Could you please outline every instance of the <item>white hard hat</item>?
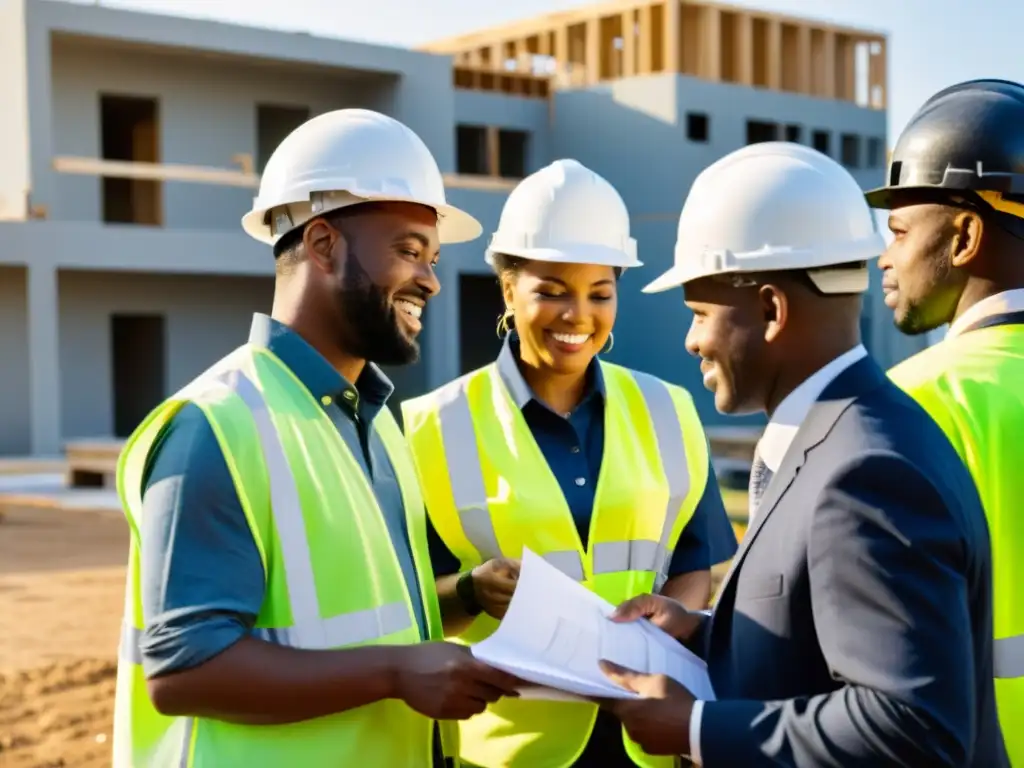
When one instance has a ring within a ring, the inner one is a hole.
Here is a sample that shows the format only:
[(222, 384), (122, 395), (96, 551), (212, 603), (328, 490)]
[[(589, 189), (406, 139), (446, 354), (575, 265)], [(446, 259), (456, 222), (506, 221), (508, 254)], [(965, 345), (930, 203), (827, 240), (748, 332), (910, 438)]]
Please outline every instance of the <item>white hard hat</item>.
[(424, 143), (411, 129), (391, 117), (366, 109), (341, 109), (317, 116), (298, 127), (281, 142), (267, 162), (252, 210), (242, 218), (243, 229), (256, 240), (272, 245), (285, 233), (328, 211), (369, 201), (415, 202), (433, 208), (439, 213), (438, 231), (442, 244), (470, 241), (481, 234), (482, 226), (473, 216), (446, 203), (443, 178), (434, 158)]
[(704, 277), (721, 274), (806, 269), (818, 289), (826, 293), (854, 293), (868, 290), (868, 269), (826, 269), (879, 257), (886, 245), (857, 181), (839, 163), (811, 148), (781, 141), (752, 144), (718, 160), (697, 176), (688, 195), (679, 219), (673, 267), (642, 290), (647, 293), (661, 292)]
[(642, 266), (637, 259), (636, 241), (630, 236), (629, 215), (622, 198), (610, 183), (575, 160), (563, 159), (554, 162), (522, 180), (510, 194), (503, 208), (497, 231), (493, 233), (485, 257), (488, 264), (493, 264), (494, 254), (504, 254), (537, 261), (607, 265), (622, 268)]

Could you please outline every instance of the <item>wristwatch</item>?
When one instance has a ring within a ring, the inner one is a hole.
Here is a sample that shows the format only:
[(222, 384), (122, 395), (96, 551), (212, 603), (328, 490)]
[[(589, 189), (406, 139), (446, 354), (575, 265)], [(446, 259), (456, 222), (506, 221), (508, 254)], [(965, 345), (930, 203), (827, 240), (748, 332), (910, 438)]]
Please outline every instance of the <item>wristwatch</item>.
[(467, 571), (460, 575), (456, 583), (456, 594), (460, 598), (464, 610), (470, 616), (476, 616), (482, 612), (482, 607), (477, 600), (473, 580), (472, 571)]

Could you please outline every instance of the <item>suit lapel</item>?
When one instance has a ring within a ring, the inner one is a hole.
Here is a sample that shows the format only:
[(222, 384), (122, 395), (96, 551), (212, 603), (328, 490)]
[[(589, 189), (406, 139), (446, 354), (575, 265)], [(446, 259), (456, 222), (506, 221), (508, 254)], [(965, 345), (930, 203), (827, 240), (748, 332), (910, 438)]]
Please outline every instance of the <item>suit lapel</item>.
[(884, 383), (886, 379), (880, 368), (869, 358), (864, 358), (845, 370), (827, 387), (811, 409), (799, 429), (779, 469), (772, 478), (761, 501), (753, 524), (746, 532), (720, 588), (719, 599), (712, 617), (712, 632), (717, 607), (733, 584), (744, 559), (768, 519), (779, 505), (798, 475), (810, 452), (824, 441), (841, 415), (856, 398)]

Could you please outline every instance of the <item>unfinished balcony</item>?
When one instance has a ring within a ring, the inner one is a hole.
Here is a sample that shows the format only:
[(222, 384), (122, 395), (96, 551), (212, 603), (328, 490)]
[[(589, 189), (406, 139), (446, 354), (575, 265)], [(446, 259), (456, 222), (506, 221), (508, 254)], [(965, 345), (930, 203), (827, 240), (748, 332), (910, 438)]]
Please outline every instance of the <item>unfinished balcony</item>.
[(549, 89), (579, 88), (638, 75), (677, 73), (707, 80), (849, 102), (878, 111), (886, 109), (886, 36), (882, 33), (717, 4), (672, 0), (645, 2), (619, 1), (538, 17), (428, 44), (423, 50), (454, 56), (456, 87), (544, 98)]

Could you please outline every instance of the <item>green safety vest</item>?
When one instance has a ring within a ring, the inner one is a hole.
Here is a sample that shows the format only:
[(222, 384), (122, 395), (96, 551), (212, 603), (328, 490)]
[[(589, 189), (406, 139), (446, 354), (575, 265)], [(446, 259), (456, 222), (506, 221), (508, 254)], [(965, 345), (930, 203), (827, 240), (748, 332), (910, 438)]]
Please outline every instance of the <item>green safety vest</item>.
[(1020, 464), (1022, 436), (1024, 432), (1024, 325), (1004, 325), (975, 330), (948, 339), (913, 356), (890, 371), (890, 378), (919, 402), (940, 425), (972, 473), (986, 513), (991, 536), (993, 561), (995, 687), (1001, 725), (1012, 765), (1024, 768), (1024, 515), (1021, 511), (1024, 498), (1024, 476)]
[[(655, 377), (601, 362), (607, 389), (605, 415), (606, 438), (587, 550), (583, 547), (567, 503), (519, 409), (515, 406), (493, 363), (433, 392), (402, 404), (406, 435), (414, 457), (432, 524), (464, 570), (498, 557), (519, 558), (525, 546), (614, 605), (662, 587), (674, 547), (703, 494), (708, 476), (709, 455), (706, 439), (690, 394)], [(503, 698), (476, 717), (460, 723), (461, 758), (480, 767), (564, 768), (573, 764), (585, 748), (594, 726), (598, 708), (586, 703)], [(471, 645), (495, 631), (498, 621), (482, 613), (456, 641)], [(646, 768), (674, 766), (677, 759), (647, 755), (622, 732), (626, 748), (635, 763)]]
[[(219, 442), (264, 567), (266, 593), (252, 634), (257, 638), (287, 647), (320, 650), (421, 642), (404, 578), (373, 490), (326, 412), (289, 368), (265, 348), (245, 344), (153, 411), (131, 436), (118, 464), (117, 486), (132, 533), (115, 707), (114, 764), (115, 768), (281, 768), (285, 766), (430, 766), (432, 757), (433, 722), (397, 700), (385, 700), (342, 713), (289, 725), (247, 726), (201, 717), (171, 717), (160, 714), (149, 699), (138, 644), (144, 625), (140, 583), (140, 537), (144, 467), (159, 434), (185, 403), (193, 402), (204, 411)], [(387, 408), (374, 421), (400, 483), (430, 639), (442, 636), (439, 610), (427, 552), (425, 514), (413, 464), (398, 425)], [(455, 754), (457, 732), (452, 724), (441, 724), (446, 753)]]

